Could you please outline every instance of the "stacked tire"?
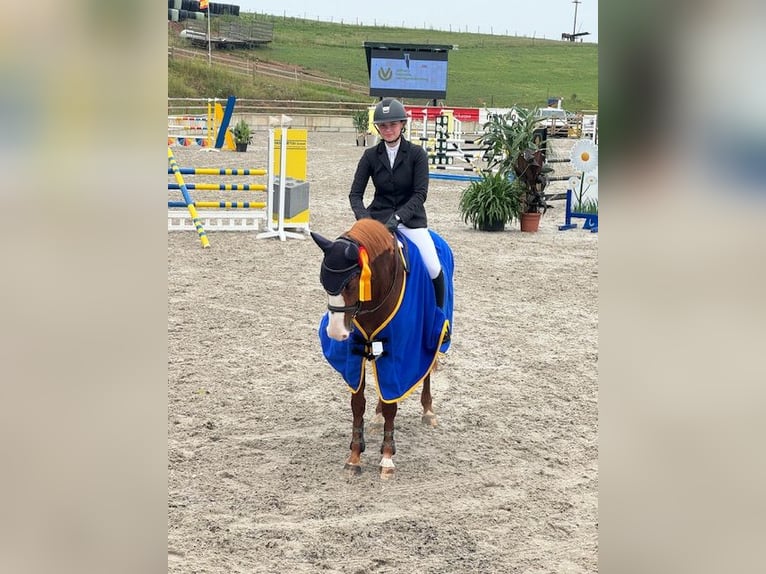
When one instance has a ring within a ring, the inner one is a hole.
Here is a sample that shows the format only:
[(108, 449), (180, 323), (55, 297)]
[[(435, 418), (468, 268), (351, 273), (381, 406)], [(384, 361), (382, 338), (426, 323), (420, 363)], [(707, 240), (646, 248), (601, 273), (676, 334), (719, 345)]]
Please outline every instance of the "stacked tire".
[[(168, 0), (168, 20), (176, 22), (191, 19), (204, 20), (206, 11), (200, 11), (199, 0)], [(210, 15), (225, 15), (240, 16), (240, 6), (228, 4), (209, 2), (208, 7)]]

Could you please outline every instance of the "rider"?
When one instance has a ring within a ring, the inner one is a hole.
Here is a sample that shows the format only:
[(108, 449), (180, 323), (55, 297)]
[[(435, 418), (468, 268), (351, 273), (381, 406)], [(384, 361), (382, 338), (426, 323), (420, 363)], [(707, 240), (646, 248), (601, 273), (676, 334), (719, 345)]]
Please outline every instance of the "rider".
[[(433, 241), (427, 227), (427, 218), (424, 206), (427, 197), (429, 180), (428, 156), (423, 148), (413, 144), (403, 137), (407, 122), (405, 107), (396, 99), (386, 97), (375, 106), (373, 121), (382, 141), (364, 152), (358, 163), (349, 195), (350, 205), (357, 219), (372, 218), (384, 223), (391, 232), (398, 230), (417, 246), (434, 286), (437, 306), (444, 309), (445, 287), (445, 277)], [(363, 202), (364, 194), (370, 177), (375, 189), (373, 200), (366, 208)]]

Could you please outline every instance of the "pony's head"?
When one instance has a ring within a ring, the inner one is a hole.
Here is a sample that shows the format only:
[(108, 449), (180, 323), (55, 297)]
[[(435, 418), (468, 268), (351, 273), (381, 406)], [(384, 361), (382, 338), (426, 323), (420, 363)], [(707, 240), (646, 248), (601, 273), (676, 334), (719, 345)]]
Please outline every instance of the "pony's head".
[(320, 281), (328, 296), (328, 309), (330, 313), (327, 330), (330, 337), (336, 340), (343, 341), (349, 337), (353, 318), (359, 313), (363, 303), (373, 299), (373, 264), (382, 253), (393, 252), (392, 234), (382, 224), (372, 219), (363, 219), (356, 222), (353, 227), (334, 241), (327, 239), (311, 231), (311, 236), (324, 253), (320, 274)]

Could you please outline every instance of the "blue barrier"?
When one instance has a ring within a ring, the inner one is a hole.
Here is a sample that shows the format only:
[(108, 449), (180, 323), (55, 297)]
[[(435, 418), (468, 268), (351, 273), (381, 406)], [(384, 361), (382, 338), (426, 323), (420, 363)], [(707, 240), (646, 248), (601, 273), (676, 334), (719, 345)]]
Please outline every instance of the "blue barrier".
[(589, 230), (593, 233), (598, 233), (598, 214), (594, 213), (580, 213), (572, 211), (572, 191), (567, 189), (566, 200), (565, 224), (559, 226), (559, 230), (565, 230), (575, 228), (577, 228), (577, 223), (573, 223), (571, 219), (584, 219), (583, 225), (582, 229)]

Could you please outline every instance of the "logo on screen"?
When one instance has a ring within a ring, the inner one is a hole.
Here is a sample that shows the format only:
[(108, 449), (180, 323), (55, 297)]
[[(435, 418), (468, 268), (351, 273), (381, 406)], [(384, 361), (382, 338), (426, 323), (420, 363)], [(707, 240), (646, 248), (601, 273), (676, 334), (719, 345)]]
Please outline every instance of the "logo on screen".
[(378, 76), (382, 81), (386, 81), (390, 80), (392, 76), (392, 72), (391, 68), (379, 68), (378, 72)]

